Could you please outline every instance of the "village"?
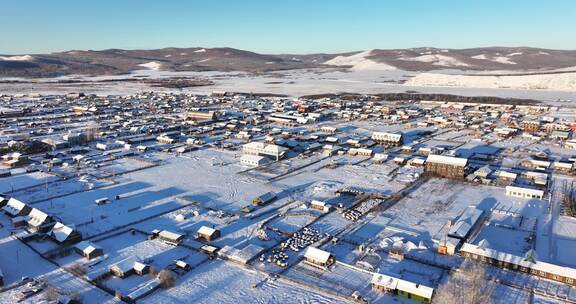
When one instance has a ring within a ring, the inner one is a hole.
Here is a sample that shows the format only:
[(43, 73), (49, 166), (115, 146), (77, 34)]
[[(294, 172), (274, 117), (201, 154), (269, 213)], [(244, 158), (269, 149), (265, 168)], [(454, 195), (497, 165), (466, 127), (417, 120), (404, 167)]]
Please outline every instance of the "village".
[(394, 99), (370, 95), (289, 97), (213, 91), (210, 95), (153, 91), (130, 95), (101, 95), (78, 93), (59, 95), (0, 95), (0, 303), (173, 303), (176, 298), (192, 303), (241, 303), (256, 298), (261, 302), (293, 303), (302, 300), (319, 303), (436, 303), (453, 276), (468, 262), (483, 268), (495, 303), (576, 303), (576, 108), (538, 103)]

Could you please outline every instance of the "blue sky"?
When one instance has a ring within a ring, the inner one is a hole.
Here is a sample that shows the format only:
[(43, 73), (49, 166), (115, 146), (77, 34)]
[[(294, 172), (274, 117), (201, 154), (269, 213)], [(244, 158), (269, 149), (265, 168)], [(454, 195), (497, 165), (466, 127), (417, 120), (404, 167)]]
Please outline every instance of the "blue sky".
[(448, 48), (461, 48), (491, 46), (527, 46), (562, 49), (576, 49), (576, 0), (550, 0), (546, 1), (518, 0), (269, 0), (206, 0), (200, 1), (164, 0), (0, 0), (0, 54), (30, 54), (75, 49), (190, 47), (196, 46), (209, 47), (226, 46), (266, 53), (329, 53), (381, 48), (405, 48), (425, 46)]

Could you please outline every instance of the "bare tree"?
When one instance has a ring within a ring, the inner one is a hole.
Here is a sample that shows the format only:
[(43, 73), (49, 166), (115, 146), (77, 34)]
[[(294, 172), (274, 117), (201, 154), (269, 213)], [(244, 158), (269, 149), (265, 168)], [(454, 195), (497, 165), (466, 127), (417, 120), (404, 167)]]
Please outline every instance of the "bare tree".
[(44, 298), (48, 301), (53, 301), (57, 300), (60, 295), (60, 291), (59, 290), (52, 286), (48, 286), (45, 290), (44, 294)]
[(434, 298), (434, 303), (451, 304), (458, 304), (462, 303), (473, 304), (488, 304), (494, 302), (493, 297), (494, 290), (497, 283), (486, 275), (486, 268), (483, 264), (466, 259), (459, 269), (452, 271), (446, 281), (437, 288)]
[(159, 273), (159, 271), (156, 267), (152, 266), (151, 266), (149, 270), (149, 275), (152, 277), (157, 277)]
[(172, 271), (168, 270), (163, 270), (158, 274), (158, 278), (160, 281), (160, 285), (163, 286), (161, 287), (166, 289), (175, 286), (176, 279), (174, 274)]
[(77, 276), (83, 276), (86, 274), (86, 270), (85, 266), (79, 263), (78, 263), (67, 267), (66, 268), (68, 271)]
[(75, 291), (63, 291), (53, 286), (49, 285), (48, 285), (45, 290), (44, 295), (44, 299), (50, 302), (58, 300), (60, 296), (67, 296), (72, 300), (77, 301), (75, 302), (80, 302), (81, 298), (79, 293)]

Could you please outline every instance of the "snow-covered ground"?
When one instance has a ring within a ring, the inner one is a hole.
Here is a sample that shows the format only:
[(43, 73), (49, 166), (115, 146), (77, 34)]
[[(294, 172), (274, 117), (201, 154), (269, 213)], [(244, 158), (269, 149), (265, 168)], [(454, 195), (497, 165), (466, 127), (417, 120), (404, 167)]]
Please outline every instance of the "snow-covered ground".
[[(151, 90), (149, 84), (138, 82), (110, 82), (71, 84), (67, 83), (48, 83), (55, 80), (69, 80), (98, 81), (110, 79), (123, 79), (133, 77), (145, 77), (149, 79), (173, 77), (197, 77), (213, 80), (214, 85), (181, 89), (182, 91), (203, 94), (208, 94), (214, 91), (253, 92), (263, 92), (298, 96), (314, 94), (348, 92), (353, 93), (393, 93), (411, 91), (430, 93), (455, 94), (469, 96), (490, 96), (535, 99), (557, 104), (558, 100), (576, 101), (576, 86), (574, 73), (545, 74), (518, 76), (509, 75), (503, 76), (480, 76), (485, 72), (479, 71), (443, 70), (422, 73), (391, 69), (366, 58), (366, 54), (354, 58), (357, 54), (338, 59), (337, 64), (350, 64), (358, 68), (353, 69), (330, 68), (294, 70), (256, 74), (241, 72), (172, 72), (150, 69), (160, 67), (156, 64), (147, 66), (146, 70), (136, 71), (129, 75), (100, 76), (92, 77), (73, 75), (50, 79), (38, 79), (28, 83), (0, 83), (0, 88), (3, 92), (17, 94), (35, 92), (46, 94), (56, 94), (73, 91), (102, 94), (128, 94)], [(491, 72), (487, 74), (514, 74), (519, 72), (500, 71)], [(175, 89), (153, 87), (157, 91), (175, 91)], [(547, 71), (537, 71), (542, 74)], [(561, 69), (572, 71), (574, 69)]]
[(443, 86), (465, 88), (484, 88), (497, 89), (501, 88), (523, 90), (536, 90), (569, 91), (573, 92), (576, 91), (576, 73), (543, 74), (533, 75), (486, 76), (474, 75), (452, 75), (436, 73), (421, 73), (407, 81), (406, 85), (413, 86)]
[(2, 179), (0, 183), (0, 193), (8, 193), (37, 186), (44, 185), (61, 179), (54, 175), (40, 172), (35, 172), (30, 174), (21, 174), (8, 177)]
[[(177, 286), (167, 291), (156, 292), (140, 302), (145, 303), (163, 304), (186, 303), (220, 303), (224, 304), (251, 303), (314, 303), (318, 304), (327, 303), (346, 303), (339, 299), (309, 289), (282, 281), (266, 281), (267, 276), (258, 272), (244, 269), (231, 263), (220, 261), (213, 261), (197, 268), (179, 279)], [(254, 284), (258, 284), (256, 288), (252, 288)]]

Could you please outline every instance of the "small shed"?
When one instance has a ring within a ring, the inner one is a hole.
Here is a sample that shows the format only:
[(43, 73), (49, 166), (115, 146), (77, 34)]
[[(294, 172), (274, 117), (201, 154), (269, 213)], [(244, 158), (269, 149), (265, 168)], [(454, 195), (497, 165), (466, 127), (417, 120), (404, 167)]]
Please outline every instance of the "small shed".
[(316, 267), (322, 268), (324, 269), (331, 265), (335, 263), (335, 259), (333, 255), (326, 251), (310, 246), (307, 250), (304, 256), (306, 263)]
[(165, 243), (176, 246), (180, 244), (184, 238), (184, 235), (183, 235), (173, 232), (165, 230), (161, 230), (163, 231), (158, 232), (158, 239)]
[(16, 199), (12, 198), (11, 197), (3, 208), (2, 208), (6, 214), (12, 217), (20, 216), (24, 216), (29, 214), (32, 208), (24, 203)]
[(197, 231), (197, 235), (196, 235), (198, 239), (202, 239), (206, 241), (211, 241), (219, 237), (220, 237), (220, 231), (214, 228), (212, 228), (207, 226), (203, 226)]
[(83, 241), (79, 243), (74, 247), (74, 248), (76, 252), (89, 260), (103, 255), (103, 249), (99, 246), (89, 241)]
[(96, 205), (103, 205), (109, 202), (109, 199), (106, 197), (102, 197), (104, 198), (99, 198), (94, 201)]
[(150, 265), (148, 265), (138, 261), (135, 262), (133, 267), (136, 274), (141, 276), (146, 274), (149, 273), (150, 269)]
[(186, 271), (189, 271), (191, 268), (191, 266), (187, 263), (184, 261), (180, 260), (176, 260), (174, 263), (174, 264), (176, 267)]
[(109, 270), (113, 275), (117, 277), (122, 278), (132, 275), (135, 271), (134, 267), (137, 260), (132, 257), (118, 262), (110, 266)]
[(208, 245), (204, 245), (200, 247), (200, 251), (206, 254), (207, 254), (212, 257), (216, 256), (217, 251), (218, 253), (219, 248), (214, 246)]
[(60, 244), (68, 244), (75, 243), (81, 241), (82, 237), (80, 233), (76, 231), (72, 228), (67, 226), (60, 222), (57, 222), (50, 231), (48, 235), (55, 241)]
[(47, 214), (39, 209), (33, 208), (27, 217), (27, 223), (30, 231), (36, 232), (47, 229), (46, 227), (43, 228), (44, 225), (52, 221), (48, 214)]
[(310, 204), (311, 207), (315, 209), (319, 210), (323, 212), (328, 212), (331, 210), (331, 206), (325, 202), (317, 200), (312, 200)]
[(254, 204), (252, 205), (262, 205), (267, 204), (271, 202), (276, 198), (276, 194), (273, 192), (267, 192), (253, 199), (252, 203)]

